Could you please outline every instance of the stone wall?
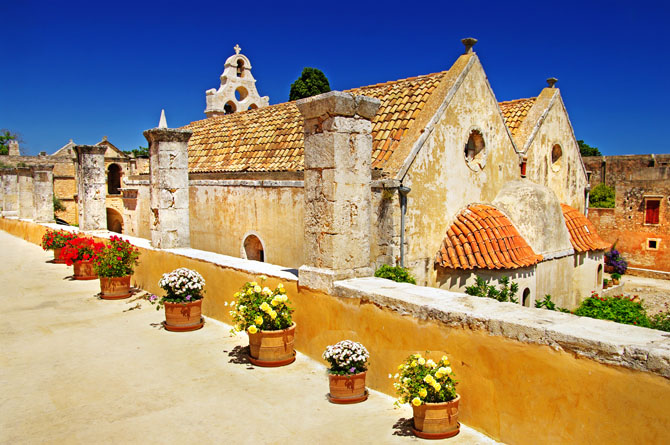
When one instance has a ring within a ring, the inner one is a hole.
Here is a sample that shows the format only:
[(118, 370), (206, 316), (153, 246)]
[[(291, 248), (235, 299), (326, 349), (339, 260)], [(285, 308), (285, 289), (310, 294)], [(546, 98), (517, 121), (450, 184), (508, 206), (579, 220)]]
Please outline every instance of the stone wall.
[[(617, 250), (621, 252), (631, 268), (646, 269), (653, 271), (670, 272), (670, 155), (636, 155), (628, 156), (587, 157), (585, 163), (592, 172), (591, 181), (592, 187), (602, 182), (615, 188), (615, 207), (611, 209), (602, 209), (590, 208), (588, 216), (593, 223), (601, 237), (606, 241), (616, 245)], [(645, 224), (645, 199), (649, 196), (660, 200), (659, 225)], [(640, 274), (650, 276), (655, 274), (639, 271)], [(651, 249), (649, 241), (655, 242), (656, 246)], [(665, 279), (665, 274), (655, 275)]]
[[(371, 352), (367, 383), (370, 388), (393, 394), (392, 380), (387, 377), (407, 355), (428, 350), (437, 355), (448, 354), (459, 382), (458, 391), (462, 398), (460, 418), (464, 423), (498, 440), (511, 444), (559, 443), (590, 444), (668, 443), (667, 414), (670, 410), (670, 342), (664, 332), (493, 301), (446, 291), (372, 278), (363, 278), (335, 282), (332, 294), (316, 292), (301, 285), (294, 275), (282, 267), (190, 249), (156, 250), (145, 239), (131, 239), (141, 250), (140, 264), (133, 278), (133, 284), (150, 292), (160, 293), (157, 283), (162, 274), (177, 267), (188, 267), (199, 271), (208, 283), (202, 310), (206, 316), (230, 323), (229, 306), (232, 296), (246, 281), (257, 280), (261, 274), (268, 276), (268, 287), (283, 281), (295, 311), (297, 350), (319, 361), (325, 346), (346, 338), (362, 342)], [(0, 228), (37, 244), (48, 226), (2, 218)]]

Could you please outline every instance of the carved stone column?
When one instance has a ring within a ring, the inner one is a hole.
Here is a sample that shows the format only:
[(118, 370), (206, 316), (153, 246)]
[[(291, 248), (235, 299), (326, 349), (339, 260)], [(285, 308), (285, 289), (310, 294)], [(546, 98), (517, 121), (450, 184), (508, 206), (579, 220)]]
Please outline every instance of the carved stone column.
[(153, 128), (143, 133), (149, 143), (150, 157), (150, 191), (151, 213), (150, 218), (152, 246), (164, 249), (186, 247), (190, 247), (189, 202), (188, 163), (187, 143), (192, 135), (192, 131), (164, 128)]
[(17, 167), (18, 183), (18, 217), (22, 219), (34, 219), (33, 186), (33, 171), (32, 167)]
[(53, 181), (53, 172), (54, 164), (46, 165), (42, 164), (34, 167), (33, 172), (34, 199), (35, 217), (35, 222), (52, 222), (55, 220), (54, 215), (54, 209), (53, 198), (54, 194)]
[(77, 145), (73, 147), (77, 157), (77, 166), (78, 184), (77, 199), (80, 230), (107, 230), (106, 211), (106, 181), (104, 160), (105, 146)]
[(305, 195), (304, 240), (306, 264), (299, 271), (300, 285), (330, 292), (333, 281), (352, 277), (369, 276), (373, 274), (370, 261), (371, 199), (371, 153), (372, 149), (371, 122), (380, 104), (377, 99), (335, 91), (299, 101), (295, 103), (304, 118), (305, 143), (304, 147), (305, 155), (304, 190)]

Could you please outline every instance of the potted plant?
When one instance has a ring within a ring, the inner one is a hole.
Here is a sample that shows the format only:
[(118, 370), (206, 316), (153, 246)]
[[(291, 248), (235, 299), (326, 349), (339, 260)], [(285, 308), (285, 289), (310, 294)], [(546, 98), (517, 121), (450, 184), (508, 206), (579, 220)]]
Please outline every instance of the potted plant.
[(323, 354), (323, 358), (329, 363), (330, 367), (328, 371), (330, 391), (328, 395), (329, 400), (333, 403), (340, 404), (347, 404), (360, 402), (366, 400), (368, 396), (365, 383), (367, 367), (367, 362), (369, 354), (366, 348), (360, 343), (349, 340), (345, 340), (337, 343), (338, 344), (328, 346)]
[(615, 272), (611, 274), (611, 277), (613, 285), (618, 285), (620, 284), (621, 274)]
[(44, 235), (43, 234), (41, 245), (44, 250), (53, 250), (54, 259), (53, 263), (65, 263), (65, 261), (60, 258), (60, 254), (67, 241), (77, 238), (77, 234), (61, 230), (57, 230), (47, 229)]
[(609, 280), (607, 279), (603, 279), (603, 289), (607, 289), (610, 285), (609, 284)]
[(157, 311), (161, 307), (165, 307), (165, 320), (163, 324), (166, 330), (178, 332), (191, 331), (199, 329), (205, 324), (202, 315), (202, 300), (204, 296), (205, 279), (196, 271), (185, 268), (179, 268), (171, 272), (164, 274), (159, 282), (159, 286), (166, 291), (166, 295), (160, 298), (155, 295), (149, 297), (150, 302), (157, 305)]
[(74, 270), (74, 279), (79, 280), (90, 280), (98, 278), (93, 268), (96, 251), (102, 247), (102, 243), (95, 242), (92, 238), (84, 237), (77, 237), (66, 242), (61, 251), (60, 256), (68, 266), (72, 265)]
[(399, 380), (394, 384), (398, 397), (396, 405), (411, 403), (414, 415), (412, 432), (420, 438), (437, 439), (452, 437), (459, 433), (458, 412), (460, 397), (456, 392), (456, 381), (447, 356), (443, 356), (438, 362), (425, 358), (420, 354), (412, 354), (398, 368), (400, 372), (394, 376)]
[(102, 246), (96, 253), (96, 259), (94, 265), (94, 269), (100, 279), (101, 294), (101, 298), (110, 300), (127, 298), (131, 295), (130, 286), (130, 282), (131, 276), (138, 261), (139, 251), (135, 246), (117, 236), (111, 236), (109, 244)]
[(619, 251), (614, 248), (614, 245), (611, 250), (605, 253), (605, 272), (609, 273), (613, 273), (624, 274), (627, 269), (627, 262), (621, 255)]
[[(296, 324), (292, 320), (292, 312), (285, 289), (281, 283), (273, 290), (267, 287), (262, 287), (256, 282), (246, 282), (240, 291), (234, 294), (235, 300), (231, 303), (235, 309), (230, 313), (236, 326), (232, 330), (239, 331), (245, 330), (249, 336), (250, 360), (254, 365), (270, 367), (283, 366), (291, 363), (295, 360), (294, 341)], [(260, 276), (261, 284), (265, 281), (266, 277)]]

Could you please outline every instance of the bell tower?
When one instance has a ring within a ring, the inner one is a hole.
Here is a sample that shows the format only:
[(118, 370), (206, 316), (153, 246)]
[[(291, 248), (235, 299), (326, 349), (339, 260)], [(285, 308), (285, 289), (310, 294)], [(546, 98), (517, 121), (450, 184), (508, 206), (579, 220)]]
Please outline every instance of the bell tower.
[(220, 77), (221, 84), (218, 90), (213, 88), (206, 91), (206, 101), (207, 105), (205, 113), (208, 118), (216, 116), (264, 107), (269, 104), (269, 97), (260, 97), (255, 86), (256, 81), (251, 73), (251, 64), (248, 58), (240, 53), (241, 49), (238, 44), (234, 47), (235, 53), (226, 60), (223, 73)]

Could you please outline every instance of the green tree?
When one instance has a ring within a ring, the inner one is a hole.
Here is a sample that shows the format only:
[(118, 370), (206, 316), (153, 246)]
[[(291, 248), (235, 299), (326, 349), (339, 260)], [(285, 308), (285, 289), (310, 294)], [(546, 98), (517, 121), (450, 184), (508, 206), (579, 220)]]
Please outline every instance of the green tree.
[(581, 154), (582, 157), (593, 156), (603, 156), (597, 147), (593, 147), (587, 144), (582, 140), (577, 140)]
[(136, 158), (145, 157), (149, 157), (149, 148), (147, 147), (138, 146), (138, 147), (139, 148), (128, 151), (124, 150), (123, 152), (127, 155), (131, 155), (135, 157)]
[(2, 129), (0, 132), (0, 155), (9, 155), (9, 142), (12, 140), (18, 140), (18, 134), (13, 133), (6, 129)]
[(590, 194), (589, 201), (589, 206), (597, 208), (615, 208), (615, 189), (602, 183), (600, 183), (592, 189)]
[(324, 93), (331, 91), (328, 79), (322, 71), (316, 68), (305, 67), (300, 77), (294, 82), (291, 85), (289, 97), (289, 101), (292, 101)]

